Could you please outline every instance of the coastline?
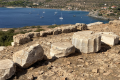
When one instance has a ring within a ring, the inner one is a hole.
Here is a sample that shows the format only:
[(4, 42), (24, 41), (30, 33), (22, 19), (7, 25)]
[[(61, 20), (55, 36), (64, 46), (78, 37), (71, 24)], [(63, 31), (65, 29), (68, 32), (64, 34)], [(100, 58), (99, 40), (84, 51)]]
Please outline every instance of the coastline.
[[(82, 11), (89, 12), (88, 15), (90, 12), (87, 10), (69, 10), (70, 11)], [(28, 8), (26, 7), (7, 7), (10, 8)], [(56, 8), (37, 8), (40, 9), (58, 9)], [(47, 26), (45, 25), (39, 25), (42, 26)], [(63, 9), (59, 9), (57, 10), (61, 10)], [(68, 10), (64, 10), (64, 11), (68, 11)], [(89, 17), (93, 17), (95, 16), (91, 16)], [(6, 28), (9, 29), (11, 28)], [(7, 8), (6, 6), (5, 8)], [(96, 18), (98, 18), (97, 16)], [(64, 25), (66, 25), (65, 23)], [(0, 29), (2, 29), (1, 27)], [(49, 26), (49, 25), (48, 24), (48, 26)], [(24, 27), (24, 26), (23, 25), (23, 27)], [(4, 28), (3, 27), (3, 29), (4, 29)]]
[[(92, 12), (88, 10), (69, 10), (56, 8), (37, 8), (40, 9), (57, 9), (63, 11), (82, 11), (89, 12), (87, 16), (88, 16), (99, 19), (108, 20), (115, 20), (113, 19), (107, 18), (102, 16), (94, 15), (95, 14), (91, 15), (88, 15)], [(32, 8), (30, 7), (4, 7), (7, 8), (14, 8), (12, 9), (17, 8)]]
[(110, 18), (108, 18), (101, 16), (98, 15), (98, 11), (90, 11), (88, 15), (86, 16), (88, 16), (99, 19), (108, 20), (114, 20), (116, 19)]

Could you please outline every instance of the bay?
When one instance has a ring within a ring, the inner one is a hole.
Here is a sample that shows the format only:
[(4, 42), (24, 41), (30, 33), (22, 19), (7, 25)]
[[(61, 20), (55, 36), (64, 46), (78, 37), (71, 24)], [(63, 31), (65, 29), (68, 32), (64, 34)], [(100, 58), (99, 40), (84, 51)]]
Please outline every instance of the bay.
[[(87, 24), (100, 21), (101, 22), (106, 23), (110, 22), (107, 20), (103, 20), (94, 18), (87, 16), (89, 12), (83, 11), (62, 11), (58, 9), (59, 10), (53, 9), (46, 9), (30, 8), (0, 8), (0, 28), (15, 28), (27, 26), (31, 26), (44, 25), (50, 25), (55, 24), (59, 25), (64, 24), (68, 24), (83, 23)], [(60, 20), (59, 17), (61, 17), (62, 15), (63, 19), (64, 20)], [(55, 12), (57, 11), (57, 13), (55, 16)], [(43, 18), (39, 18), (42, 16), (44, 16)], [(43, 13), (44, 12), (46, 13)], [(76, 16), (73, 16), (74, 15)]]

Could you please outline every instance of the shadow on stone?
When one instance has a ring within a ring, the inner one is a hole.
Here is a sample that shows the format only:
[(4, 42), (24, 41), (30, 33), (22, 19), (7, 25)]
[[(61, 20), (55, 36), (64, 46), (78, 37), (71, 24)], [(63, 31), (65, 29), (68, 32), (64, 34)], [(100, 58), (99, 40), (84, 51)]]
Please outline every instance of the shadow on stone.
[(82, 55), (82, 54), (79, 49), (75, 48), (75, 53), (73, 53), (66, 57), (71, 57), (75, 56)]
[(105, 52), (110, 49), (111, 49), (111, 46), (110, 46), (106, 44), (101, 44), (101, 49), (96, 53)]
[(19, 79), (19, 77), (26, 74), (27, 73), (27, 69), (23, 68), (19, 66), (16, 66), (16, 70), (15, 75), (14, 75), (9, 79), (7, 80), (12, 80)]

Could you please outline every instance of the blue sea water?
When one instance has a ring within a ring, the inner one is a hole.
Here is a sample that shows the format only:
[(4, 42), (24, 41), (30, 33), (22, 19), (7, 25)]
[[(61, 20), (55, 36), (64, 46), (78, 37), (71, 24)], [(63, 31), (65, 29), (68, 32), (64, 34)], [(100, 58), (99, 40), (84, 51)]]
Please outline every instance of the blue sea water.
[[(107, 20), (103, 20), (94, 18), (87, 16), (89, 12), (83, 11), (64, 11), (53, 9), (45, 9), (29, 8), (17, 8), (13, 9), (9, 8), (0, 8), (0, 28), (14, 28), (28, 26), (46, 25), (50, 25), (55, 24), (59, 25), (62, 24), (69, 24), (82, 23), (86, 23), (86, 24), (100, 21), (104, 23), (108, 23), (108, 21)], [(59, 17), (61, 17), (62, 15), (63, 19), (64, 20), (60, 20)], [(54, 14), (57, 10), (57, 14), (56, 15)], [(39, 18), (42, 16), (44, 16), (44, 18)], [(76, 15), (75, 17), (72, 15)], [(44, 11), (45, 13), (42, 12)]]

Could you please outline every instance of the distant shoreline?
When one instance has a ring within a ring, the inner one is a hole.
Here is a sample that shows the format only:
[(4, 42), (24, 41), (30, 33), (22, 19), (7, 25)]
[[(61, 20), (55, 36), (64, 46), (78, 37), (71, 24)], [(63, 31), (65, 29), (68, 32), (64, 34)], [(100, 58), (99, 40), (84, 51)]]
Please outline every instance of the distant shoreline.
[[(89, 11), (87, 10), (86, 10), (62, 10), (65, 11), (80, 11), (87, 12), (86, 14), (87, 16)], [(6, 8), (14, 8), (12, 9), (17, 8), (28, 8), (26, 7), (12, 7), (8, 6), (10, 7), (3, 7)], [(39, 9), (51, 9), (52, 11), (52, 9), (56, 10), (58, 8), (36, 8)], [(40, 26), (45, 26), (41, 24)], [(85, 24), (87, 21), (84, 21)], [(61, 10), (63, 9), (59, 9), (57, 10)], [(81, 23), (83, 22), (78, 22)], [(35, 7), (34, 9), (36, 9)], [(2, 7), (1, 6), (1, 8), (2, 8)], [(77, 16), (76, 15), (76, 17), (77, 17)], [(81, 18), (81, 17), (80, 16), (80, 18)], [(77, 23), (77, 22), (76, 21), (76, 23)], [(24, 26), (23, 25), (23, 27), (24, 27)]]

